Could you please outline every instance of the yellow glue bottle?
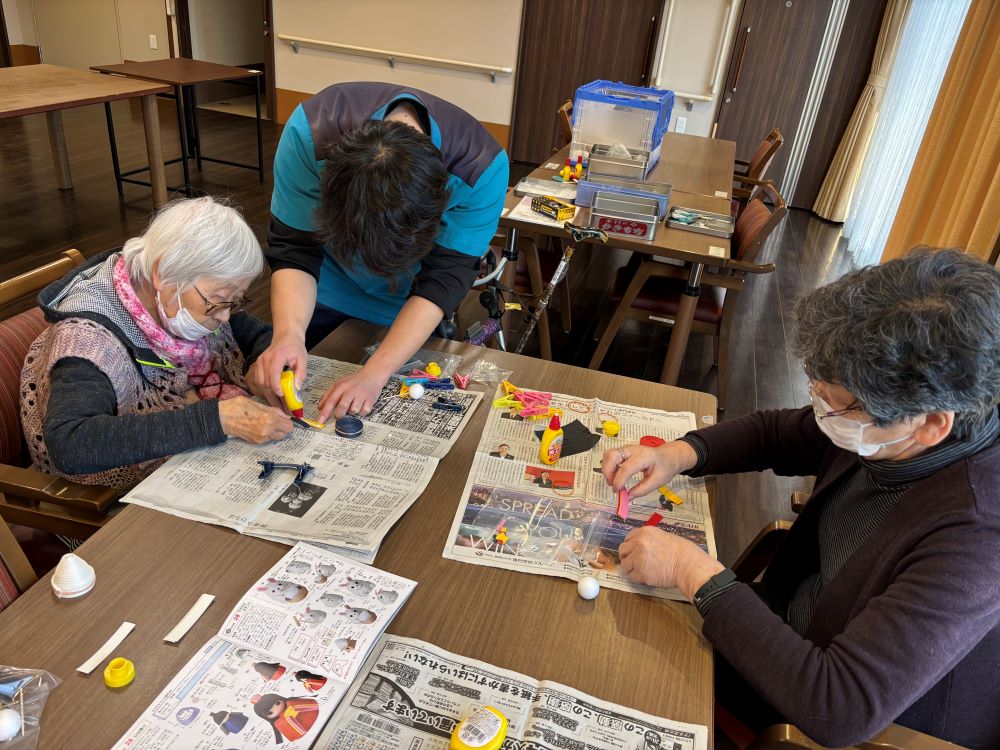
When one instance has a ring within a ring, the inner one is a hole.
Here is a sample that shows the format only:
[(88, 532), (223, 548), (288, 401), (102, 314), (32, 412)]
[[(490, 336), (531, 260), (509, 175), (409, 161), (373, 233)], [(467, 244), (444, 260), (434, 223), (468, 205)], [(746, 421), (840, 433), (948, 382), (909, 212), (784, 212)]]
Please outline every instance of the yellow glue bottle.
[(282, 372), (280, 382), (286, 407), (294, 416), (301, 419), (304, 415), (303, 403), (294, 383), (295, 373), (291, 369), (286, 369)]
[(552, 416), (548, 426), (541, 437), (540, 450), (540, 460), (543, 464), (550, 465), (555, 464), (558, 460), (561, 454), (564, 432), (558, 414)]
[(493, 707), (487, 706), (476, 711), (459, 723), (452, 735), (449, 750), (498, 750), (502, 745), (507, 734), (508, 724), (506, 717)]

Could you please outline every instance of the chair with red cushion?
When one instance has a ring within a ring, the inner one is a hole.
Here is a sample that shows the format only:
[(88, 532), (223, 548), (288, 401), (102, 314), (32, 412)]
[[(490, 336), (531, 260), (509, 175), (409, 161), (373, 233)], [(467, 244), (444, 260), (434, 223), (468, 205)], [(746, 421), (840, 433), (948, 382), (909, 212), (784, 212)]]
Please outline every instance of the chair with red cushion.
[[(77, 484), (30, 468), (22, 432), (20, 413), (20, 376), (25, 357), (31, 344), (47, 327), (40, 308), (35, 307), (0, 322), (0, 517), (6, 521), (77, 539), (86, 538), (105, 523), (105, 513), (117, 495), (109, 488)], [(0, 307), (11, 305), (15, 301), (36, 293), (83, 262), (84, 256), (76, 250), (67, 250), (59, 260), (0, 283)]]
[(0, 522), (0, 610), (4, 609), (28, 588), (36, 582), (37, 577), (28, 560), (11, 530), (6, 523)]
[[(720, 410), (725, 409), (729, 339), (737, 295), (744, 288), (747, 274), (771, 273), (774, 269), (774, 264), (759, 265), (754, 262), (764, 242), (787, 213), (787, 206), (772, 182), (739, 178), (744, 183), (760, 189), (759, 196), (751, 200), (736, 222), (731, 242), (732, 258), (724, 267), (706, 272), (703, 276), (691, 331), (714, 336), (716, 364), (718, 368), (718, 401)], [(589, 365), (590, 369), (598, 369), (626, 318), (672, 327), (688, 277), (687, 268), (660, 262), (648, 256), (633, 256), (632, 261), (617, 271), (612, 288), (611, 301), (616, 307), (602, 333)]]

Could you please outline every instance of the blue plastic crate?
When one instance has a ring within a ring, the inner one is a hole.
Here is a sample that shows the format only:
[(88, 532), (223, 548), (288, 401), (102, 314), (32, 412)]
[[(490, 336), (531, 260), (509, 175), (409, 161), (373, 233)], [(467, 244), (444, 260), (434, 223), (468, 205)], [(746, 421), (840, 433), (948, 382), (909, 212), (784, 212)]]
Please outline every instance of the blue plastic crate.
[(661, 141), (668, 129), (674, 101), (674, 91), (598, 80), (579, 87), (575, 94), (573, 112), (573, 142), (589, 153), (589, 147), (596, 143), (621, 143), (630, 148), (642, 149), (650, 152), (650, 167), (658, 160)]

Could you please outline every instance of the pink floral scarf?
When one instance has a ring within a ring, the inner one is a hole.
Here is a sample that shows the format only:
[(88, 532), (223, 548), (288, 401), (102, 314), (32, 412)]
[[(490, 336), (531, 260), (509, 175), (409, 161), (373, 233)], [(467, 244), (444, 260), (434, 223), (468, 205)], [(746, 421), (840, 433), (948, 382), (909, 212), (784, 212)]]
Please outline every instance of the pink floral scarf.
[(136, 294), (131, 281), (123, 257), (118, 257), (113, 270), (113, 280), (115, 289), (125, 308), (147, 339), (153, 351), (176, 367), (183, 367), (187, 372), (188, 380), (197, 390), (199, 398), (203, 400), (214, 399), (225, 400), (240, 396), (250, 396), (243, 388), (224, 382), (218, 372), (209, 343), (205, 338), (193, 341), (176, 338), (161, 327), (143, 305)]

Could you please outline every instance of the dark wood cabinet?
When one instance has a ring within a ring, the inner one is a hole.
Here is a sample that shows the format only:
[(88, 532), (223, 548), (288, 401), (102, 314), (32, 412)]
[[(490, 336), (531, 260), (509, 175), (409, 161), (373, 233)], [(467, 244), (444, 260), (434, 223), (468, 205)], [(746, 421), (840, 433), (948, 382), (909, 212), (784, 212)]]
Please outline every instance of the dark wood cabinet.
[(579, 86), (594, 80), (603, 79), (647, 86), (659, 27), (663, 0), (525, 0), (522, 16), (510, 153), (512, 161), (537, 164), (547, 159), (561, 140), (556, 113), (559, 106), (572, 97)]

